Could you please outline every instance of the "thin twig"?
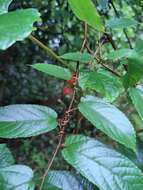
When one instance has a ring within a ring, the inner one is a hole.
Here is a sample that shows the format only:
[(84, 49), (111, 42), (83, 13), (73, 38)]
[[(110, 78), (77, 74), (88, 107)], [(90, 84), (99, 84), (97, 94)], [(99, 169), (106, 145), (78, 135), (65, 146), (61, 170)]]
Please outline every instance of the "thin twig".
[(63, 65), (67, 67), (72, 71), (75, 69), (72, 67), (72, 66), (61, 59), (60, 56), (59, 56), (50, 48), (45, 45), (40, 41), (36, 38), (34, 36), (30, 35), (29, 38), (32, 42), (36, 44), (43, 49), (52, 57)]
[(119, 77), (121, 77), (121, 75), (117, 72), (106, 65), (101, 61), (100, 63), (102, 66), (113, 74)]
[[(65, 120), (62, 125), (59, 121), (60, 131), (60, 135), (58, 144), (53, 154), (53, 155), (48, 164), (48, 166), (43, 176), (42, 177), (42, 181), (40, 186), (40, 190), (42, 190), (44, 183), (46, 177), (51, 167), (58, 152), (61, 147), (61, 146), (63, 139), (65, 131), (65, 127), (66, 128), (68, 123), (70, 119), (71, 118), (67, 118), (67, 120), (66, 122)], [(74, 103), (76, 93), (76, 89), (74, 89), (73, 93), (68, 109), (65, 111), (63, 119), (64, 120), (64, 118), (71, 116), (69, 115), (72, 109), (73, 110), (73, 111), (76, 109), (72, 108)], [(81, 50), (81, 53), (84, 49), (86, 44), (87, 28), (87, 24), (85, 22), (85, 35)], [(48, 48), (44, 45), (40, 43), (42, 42), (37, 41), (38, 40), (34, 38), (34, 43), (36, 40), (37, 45), (38, 43), (40, 47), (44, 47), (42, 48), (45, 49), (49, 54), (49, 48), (47, 49)], [(79, 61), (77, 64), (76, 74), (78, 75), (79, 65)], [(55, 56), (55, 52), (54, 55), (52, 51), (52, 55), (57, 59), (57, 54), (56, 57)], [(33, 37), (34, 36), (30, 37), (33, 41)], [(51, 49), (50, 52), (51, 54)], [(59, 56), (58, 59), (59, 61)], [(60, 61), (61, 63), (61, 60)]]
[[(87, 23), (85, 21), (84, 26), (84, 38), (80, 51), (82, 54), (83, 52), (86, 47), (88, 41), (87, 41), (88, 27)], [(78, 78), (79, 72), (79, 68), (80, 62), (77, 62), (76, 69), (76, 74)], [(81, 124), (77, 125), (77, 130), (76, 128), (77, 133), (78, 133), (80, 126), (80, 125)], [(73, 98), (72, 103), (74, 100)], [(70, 105), (69, 109), (71, 107)]]
[[(84, 50), (86, 46), (87, 42), (87, 38), (88, 26), (86, 22), (84, 24), (84, 38), (83, 42), (81, 46), (80, 52), (83, 53)], [(76, 74), (78, 78), (79, 70), (79, 64), (80, 64), (78, 60), (76, 67)]]
[(129, 45), (130, 49), (133, 49), (130, 38), (129, 37), (127, 33), (126, 29), (123, 29), (123, 31), (125, 35)]
[[(53, 154), (53, 155), (48, 164), (48, 166), (43, 176), (42, 177), (42, 181), (40, 186), (40, 190), (42, 190), (44, 183), (46, 177), (51, 167), (58, 152), (61, 147), (61, 146), (63, 139), (65, 131), (65, 129), (69, 121), (69, 119), (66, 123), (66, 125), (62, 126), (60, 126), (61, 132), (60, 130), (60, 135), (58, 144)], [(74, 103), (74, 102), (76, 91), (74, 90), (69, 106), (66, 112), (65, 111), (65, 115), (70, 113), (72, 109), (72, 107)]]
[(102, 44), (103, 43), (99, 44), (96, 50), (92, 55), (93, 56), (91, 62), (90, 60), (89, 64), (92, 64), (97, 55), (100, 51), (101, 49)]
[(104, 33), (104, 35), (107, 39), (107, 42), (111, 42), (109, 43), (111, 44), (113, 49), (116, 50), (118, 49), (111, 35), (107, 33)]
[(88, 26), (86, 22), (84, 24), (84, 39), (80, 50), (81, 54), (84, 50), (87, 43), (87, 38)]
[(73, 134), (78, 134), (79, 131), (81, 126), (81, 122), (83, 119), (83, 117), (79, 115), (77, 116), (79, 116), (76, 129), (73, 131)]
[(72, 109), (72, 106), (74, 102), (76, 91), (74, 88), (73, 94), (69, 107), (67, 111), (67, 113), (71, 111), (70, 110)]
[[(107, 41), (111, 44), (113, 49), (116, 51), (117, 49), (117, 47), (111, 35), (106, 33), (104, 34), (107, 39)], [(128, 68), (128, 66), (127, 65), (123, 64), (123, 66), (125, 70), (126, 72)]]
[[(126, 29), (123, 29), (123, 31), (128, 42), (130, 49), (133, 49), (131, 41), (127, 33)], [(117, 18), (120, 18), (120, 15), (117, 10), (112, 0), (109, 1), (109, 2), (113, 8), (114, 11)]]
[[(61, 146), (63, 139), (66, 126), (67, 125), (62, 126), (64, 127), (60, 126), (62, 132), (60, 132), (60, 135), (58, 144), (53, 154), (53, 155), (48, 164), (48, 166), (43, 176), (42, 177), (42, 181), (40, 186), (40, 190), (42, 190), (46, 176), (47, 176), (50, 169), (54, 161), (56, 156), (59, 151), (59, 150), (61, 147)], [(75, 96), (75, 89), (70, 103), (70, 104), (68, 109), (65, 114), (69, 114), (73, 104)]]
[(121, 77), (121, 75), (117, 72), (108, 66), (103, 63), (104, 61), (100, 59), (100, 60), (95, 56), (95, 58), (94, 55), (98, 54), (97, 53), (96, 51), (94, 54), (94, 51), (90, 49), (91, 48), (87, 45), (89, 44), (86, 44), (86, 47), (90, 54), (91, 53), (93, 56), (99, 64), (101, 64), (105, 69), (109, 71), (115, 75), (119, 77)]
[(143, 129), (139, 129), (138, 131), (137, 129), (137, 134), (142, 133), (143, 133)]
[(65, 112), (69, 113), (73, 112), (79, 109), (77, 108), (73, 108), (68, 111)]
[(86, 45), (87, 50), (90, 54), (94, 54), (94, 51), (90, 49), (88, 42)]
[(42, 181), (40, 186), (40, 190), (42, 190), (44, 183), (46, 177), (51, 167), (58, 152), (61, 147), (62, 142), (64, 134), (62, 133), (60, 136), (58, 144), (55, 150), (51, 159), (48, 164), (48, 167), (45, 172), (43, 176), (42, 177)]

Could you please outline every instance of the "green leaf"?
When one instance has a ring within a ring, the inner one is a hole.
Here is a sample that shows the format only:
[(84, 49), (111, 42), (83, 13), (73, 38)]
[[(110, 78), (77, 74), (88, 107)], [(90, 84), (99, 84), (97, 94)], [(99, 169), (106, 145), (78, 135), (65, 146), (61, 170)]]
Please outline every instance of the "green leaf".
[(143, 87), (141, 86), (136, 87), (138, 88), (130, 88), (129, 90), (129, 94), (135, 107), (141, 118), (143, 121)]
[(14, 160), (11, 153), (8, 148), (7, 148), (5, 144), (0, 144), (0, 189), (3, 190), (34, 190), (35, 184), (34, 186), (33, 177), (33, 172), (29, 167), (22, 165), (12, 165), (14, 164)]
[(68, 0), (70, 6), (75, 15), (81, 20), (85, 22), (97, 30), (101, 32), (105, 31), (104, 30), (104, 27), (102, 23), (99, 15), (94, 5), (91, 0), (77, 0), (79, 1), (72, 0)]
[[(67, 171), (53, 170), (55, 171), (50, 171), (46, 177), (44, 183), (43, 189), (42, 190), (74, 190), (93, 190), (93, 186), (86, 178), (84, 178), (80, 175), (76, 175), (71, 172)], [(95, 187), (94, 189), (95, 190)]]
[(91, 57), (93, 56), (88, 53), (74, 52), (70, 52), (72, 53), (67, 53), (61, 56), (63, 59), (68, 60), (77, 61), (81, 62), (86, 63), (90, 62), (93, 58)]
[(0, 189), (3, 190), (34, 190), (34, 186), (35, 186), (33, 182), (33, 172), (29, 167), (22, 165), (13, 165), (8, 167), (2, 168), (0, 170)]
[(0, 15), (8, 12), (8, 8), (10, 4), (12, 1), (13, 0), (0, 0)]
[(95, 72), (91, 72), (87, 70), (85, 71), (83, 71), (79, 72), (78, 81), (79, 86), (84, 90), (86, 90), (87, 86), (86, 83), (87, 85), (87, 81), (88, 81), (91, 74)]
[(142, 170), (143, 170), (143, 151), (142, 146), (143, 148), (143, 144), (138, 138), (137, 143), (136, 153), (131, 150), (132, 149), (127, 149), (127, 148), (119, 144), (118, 145), (116, 148), (117, 148), (117, 151), (129, 158), (134, 164)]
[(2, 107), (0, 109), (0, 137), (5, 138), (13, 138), (26, 137), (35, 136), (52, 130), (56, 128), (57, 124), (57, 115), (55, 111), (45, 106), (33, 105), (28, 105), (24, 104), (26, 105), (13, 105)]
[(83, 190), (99, 190), (96, 185), (96, 188), (95, 185), (94, 185), (90, 182), (88, 181), (90, 180), (86, 180), (88, 179), (84, 177), (78, 174), (79, 175), (76, 175), (81, 184), (82, 184)]
[(134, 129), (132, 125), (126, 116), (118, 109), (114, 106), (97, 97), (91, 96), (87, 96), (82, 98), (81, 97), (81, 101), (79, 105), (79, 110), (87, 120), (89, 120), (95, 127), (99, 129), (113, 139), (131, 149), (135, 150), (136, 144), (136, 138)]
[(80, 73), (78, 81), (79, 81), (79, 86), (85, 90), (86, 89), (90, 89), (94, 90), (102, 95), (107, 101), (112, 102), (124, 91), (122, 83), (119, 77), (116, 76), (112, 74), (112, 73), (102, 69), (98, 69), (100, 70), (92, 72), (86, 71), (88, 72), (82, 72)]
[(11, 153), (7, 147), (6, 148), (6, 144), (0, 144), (0, 168), (9, 166), (13, 164), (14, 164), (14, 159)]
[(121, 49), (119, 50), (113, 51), (108, 54), (107, 54), (106, 58), (110, 60), (115, 60), (124, 58), (128, 58), (134, 54), (136, 54), (135, 50), (131, 49)]
[(65, 147), (62, 152), (62, 154), (65, 160), (70, 164), (79, 172), (90, 181), (94, 184), (98, 186), (100, 190), (142, 190), (143, 188), (143, 176), (141, 172), (128, 158), (114, 150), (108, 147), (102, 143), (98, 141), (91, 138), (80, 135), (73, 135), (69, 137), (67, 137), (65, 143)]
[(66, 80), (69, 80), (71, 78), (71, 74), (69, 70), (70, 69), (68, 69), (58, 66), (50, 64), (36, 64), (32, 65), (33, 68), (37, 70), (47, 74), (55, 77), (58, 78)]
[(126, 89), (127, 88), (132, 87), (137, 84), (138, 81), (142, 78), (143, 78), (143, 57), (142, 57), (137, 54), (133, 56), (128, 58), (128, 68), (127, 72), (124, 76), (123, 78), (123, 82)]
[(35, 9), (26, 9), (24, 10), (19, 10), (4, 14), (0, 15), (0, 49), (4, 50), (9, 47), (17, 41), (21, 41), (27, 37), (28, 36), (29, 36), (33, 29), (33, 23), (38, 20), (39, 20), (40, 15), (39, 12)]
[(50, 171), (48, 174), (48, 175), (45, 180), (44, 185), (42, 190), (48, 190), (46, 189), (50, 190), (49, 189), (48, 187), (52, 186), (58, 188), (57, 190), (59, 189), (60, 190), (73, 190), (73, 186), (74, 188), (74, 190), (84, 190), (82, 185), (77, 177), (73, 174), (67, 171)]
[(63, 190), (61, 189), (60, 189), (52, 185), (47, 184), (45, 189), (45, 187), (41, 190)]
[(143, 40), (142, 39), (138, 39), (136, 42), (136, 44), (135, 48), (136, 52), (140, 54), (142, 57), (143, 51)]
[(121, 29), (129, 27), (136, 27), (138, 23), (138, 22), (133, 19), (127, 18), (113, 18), (115, 19), (111, 19), (107, 21), (106, 26), (113, 29)]

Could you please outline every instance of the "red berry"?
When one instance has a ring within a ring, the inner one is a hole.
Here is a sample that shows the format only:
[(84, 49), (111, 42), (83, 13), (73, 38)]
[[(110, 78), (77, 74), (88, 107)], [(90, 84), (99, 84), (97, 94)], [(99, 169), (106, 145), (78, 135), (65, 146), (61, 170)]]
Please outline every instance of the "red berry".
[(68, 95), (72, 93), (73, 90), (69, 87), (65, 86), (63, 89), (63, 93), (64, 95)]
[(71, 79), (67, 81), (70, 85), (75, 85), (77, 81), (77, 77), (76, 73), (73, 73)]

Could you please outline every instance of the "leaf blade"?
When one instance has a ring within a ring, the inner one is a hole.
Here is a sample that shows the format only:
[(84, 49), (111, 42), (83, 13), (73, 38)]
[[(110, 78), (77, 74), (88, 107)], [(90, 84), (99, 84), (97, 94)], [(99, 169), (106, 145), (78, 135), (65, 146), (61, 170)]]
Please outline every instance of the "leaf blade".
[(143, 91), (142, 87), (138, 86), (137, 88), (130, 88), (129, 90), (129, 94), (136, 109), (141, 119), (143, 120)]
[(113, 18), (115, 19), (111, 19), (107, 21), (106, 26), (111, 28), (114, 29), (123, 29), (129, 27), (134, 27), (139, 23), (133, 19), (129, 18)]
[(33, 181), (33, 172), (29, 167), (22, 165), (13, 165), (1, 169), (0, 174), (0, 188), (3, 189), (8, 190), (12, 189), (16, 190), (20, 189), (21, 190), (34, 190), (35, 185)]
[(83, 190), (83, 187), (76, 175), (75, 175), (72, 173), (68, 171), (58, 171), (54, 170), (56, 171), (50, 171), (46, 177), (43, 188), (43, 190), (47, 190), (48, 189), (47, 187), (51, 185), (52, 186), (57, 188), (61, 190), (73, 190), (73, 186), (74, 186), (74, 190)]
[(2, 107), (0, 109), (0, 137), (5, 138), (13, 138), (28, 137), (37, 135), (48, 132), (56, 128), (57, 124), (57, 115), (55, 111), (50, 108), (46, 107), (47, 106), (29, 105), (24, 104), (22, 105), (13, 105)]
[(81, 20), (85, 22), (94, 28), (101, 32), (105, 31), (103, 26), (99, 15), (94, 5), (91, 0), (77, 0), (79, 1), (72, 0), (68, 0), (70, 6), (75, 15)]
[(123, 83), (125, 88), (128, 89), (126, 88), (132, 87), (137, 84), (138, 81), (142, 78), (143, 74), (143, 68), (142, 70), (143, 64), (143, 57), (141, 57), (141, 56), (137, 54), (133, 54), (132, 56), (128, 58), (128, 69), (126, 73), (123, 78)]
[(11, 153), (7, 147), (6, 148), (6, 144), (0, 144), (0, 168), (9, 166), (13, 164), (14, 164), (14, 159)]
[(8, 8), (10, 4), (12, 1), (13, 0), (0, 0), (0, 15), (8, 12)]
[(27, 37), (28, 36), (29, 36), (33, 29), (33, 23), (39, 20), (40, 16), (40, 13), (35, 9), (29, 9), (31, 8), (23, 10), (18, 10), (8, 13), (0, 15), (0, 48), (1, 50), (5, 50), (6, 49), (12, 45), (17, 41), (21, 41)]
[(87, 120), (89, 120), (92, 124), (103, 132), (110, 137), (116, 141), (131, 149), (135, 150), (136, 144), (136, 137), (134, 129), (132, 125), (125, 115), (119, 110), (114, 106), (106, 102), (99, 98), (91, 96), (86, 96), (85, 98), (81, 98), (81, 101), (78, 108), (79, 108), (79, 110)]
[(115, 60), (124, 58), (128, 58), (134, 54), (136, 54), (136, 51), (132, 49), (121, 49), (119, 50), (113, 51), (108, 54), (107, 54), (106, 58), (110, 60)]
[(109, 102), (113, 102), (124, 90), (122, 83), (119, 77), (118, 77), (114, 75), (110, 72), (107, 71), (103, 69), (98, 69), (97, 71), (91, 72), (88, 71), (84, 72), (80, 72), (79, 75), (78, 81), (81, 88), (85, 90), (88, 89), (94, 90), (103, 96), (105, 100), (106, 100)]
[(112, 190), (116, 189), (121, 190), (132, 190), (136, 189), (141, 190), (143, 187), (143, 176), (140, 170), (126, 157), (112, 149), (100, 142), (91, 138), (80, 135), (74, 135), (67, 137), (65, 143), (65, 147), (62, 152), (62, 154), (65, 160), (70, 164), (79, 172), (90, 181), (94, 184), (98, 186), (101, 190), (107, 190), (111, 189)]
[(36, 64), (32, 65), (33, 68), (37, 70), (52, 76), (65, 80), (69, 80), (71, 78), (71, 74), (69, 70), (69, 69), (64, 68), (56, 65), (48, 64)]
[(74, 52), (69, 52), (71, 53), (67, 53), (61, 56), (60, 57), (67, 60), (77, 61), (81, 62), (86, 63), (90, 62), (92, 60), (92, 56), (88, 53)]

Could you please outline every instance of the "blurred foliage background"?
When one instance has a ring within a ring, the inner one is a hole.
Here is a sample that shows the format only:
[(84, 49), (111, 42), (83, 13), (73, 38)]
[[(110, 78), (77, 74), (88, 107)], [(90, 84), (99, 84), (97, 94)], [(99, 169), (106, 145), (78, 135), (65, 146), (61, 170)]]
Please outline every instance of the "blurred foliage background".
[[(55, 63), (55, 61), (36, 45), (32, 43), (28, 38), (23, 42), (19, 42), (14, 45), (5, 51), (0, 51), (0, 105), (27, 103), (48, 105), (56, 110), (60, 113), (61, 106), (60, 102), (63, 100), (62, 93), (64, 82), (53, 78), (36, 71), (30, 67), (31, 64), (38, 63)], [(9, 11), (22, 8), (27, 8), (31, 7), (36, 8), (40, 11), (41, 15), (42, 21), (36, 24), (37, 30), (32, 34), (35, 36), (46, 45), (53, 49), (57, 54), (61, 55), (67, 52), (75, 51), (79, 51), (83, 38), (83, 24), (74, 16), (69, 7), (66, 0), (29, 0), (25, 1), (14, 0), (10, 6)], [(52, 133), (28, 139), (8, 140), (7, 141), (18, 163), (23, 163), (31, 166), (41, 175), (49, 159), (53, 149), (56, 145), (57, 133)], [(115, 0), (114, 3), (119, 14), (128, 18), (132, 17), (139, 22), (143, 23), (143, 1), (141, 0)], [(105, 21), (115, 17), (115, 13), (108, 0), (93, 0), (105, 24)], [(124, 99), (123, 97), (115, 103), (119, 106), (122, 105), (121, 109), (125, 110), (134, 124), (138, 128), (143, 128), (140, 120), (136, 113)], [(113, 31), (106, 31), (111, 34), (118, 48), (122, 47), (126, 48), (128, 45), (127, 40), (122, 30)], [(134, 47), (137, 39), (143, 39), (143, 24), (140, 24), (135, 28), (129, 28), (127, 31), (129, 37)], [(93, 29), (89, 29), (89, 40), (91, 49), (95, 50), (97, 44), (100, 36)], [(55, 161), (55, 169), (68, 167), (59, 156)], [(98, 132), (92, 128), (88, 122), (86, 125), (84, 121), (84, 127), (88, 129), (92, 129), (92, 135), (94, 135)], [(111, 45), (105, 45), (106, 51), (110, 51), (112, 49)], [(71, 123), (71, 129), (75, 125)], [(3, 143), (6, 140), (0, 139)]]

